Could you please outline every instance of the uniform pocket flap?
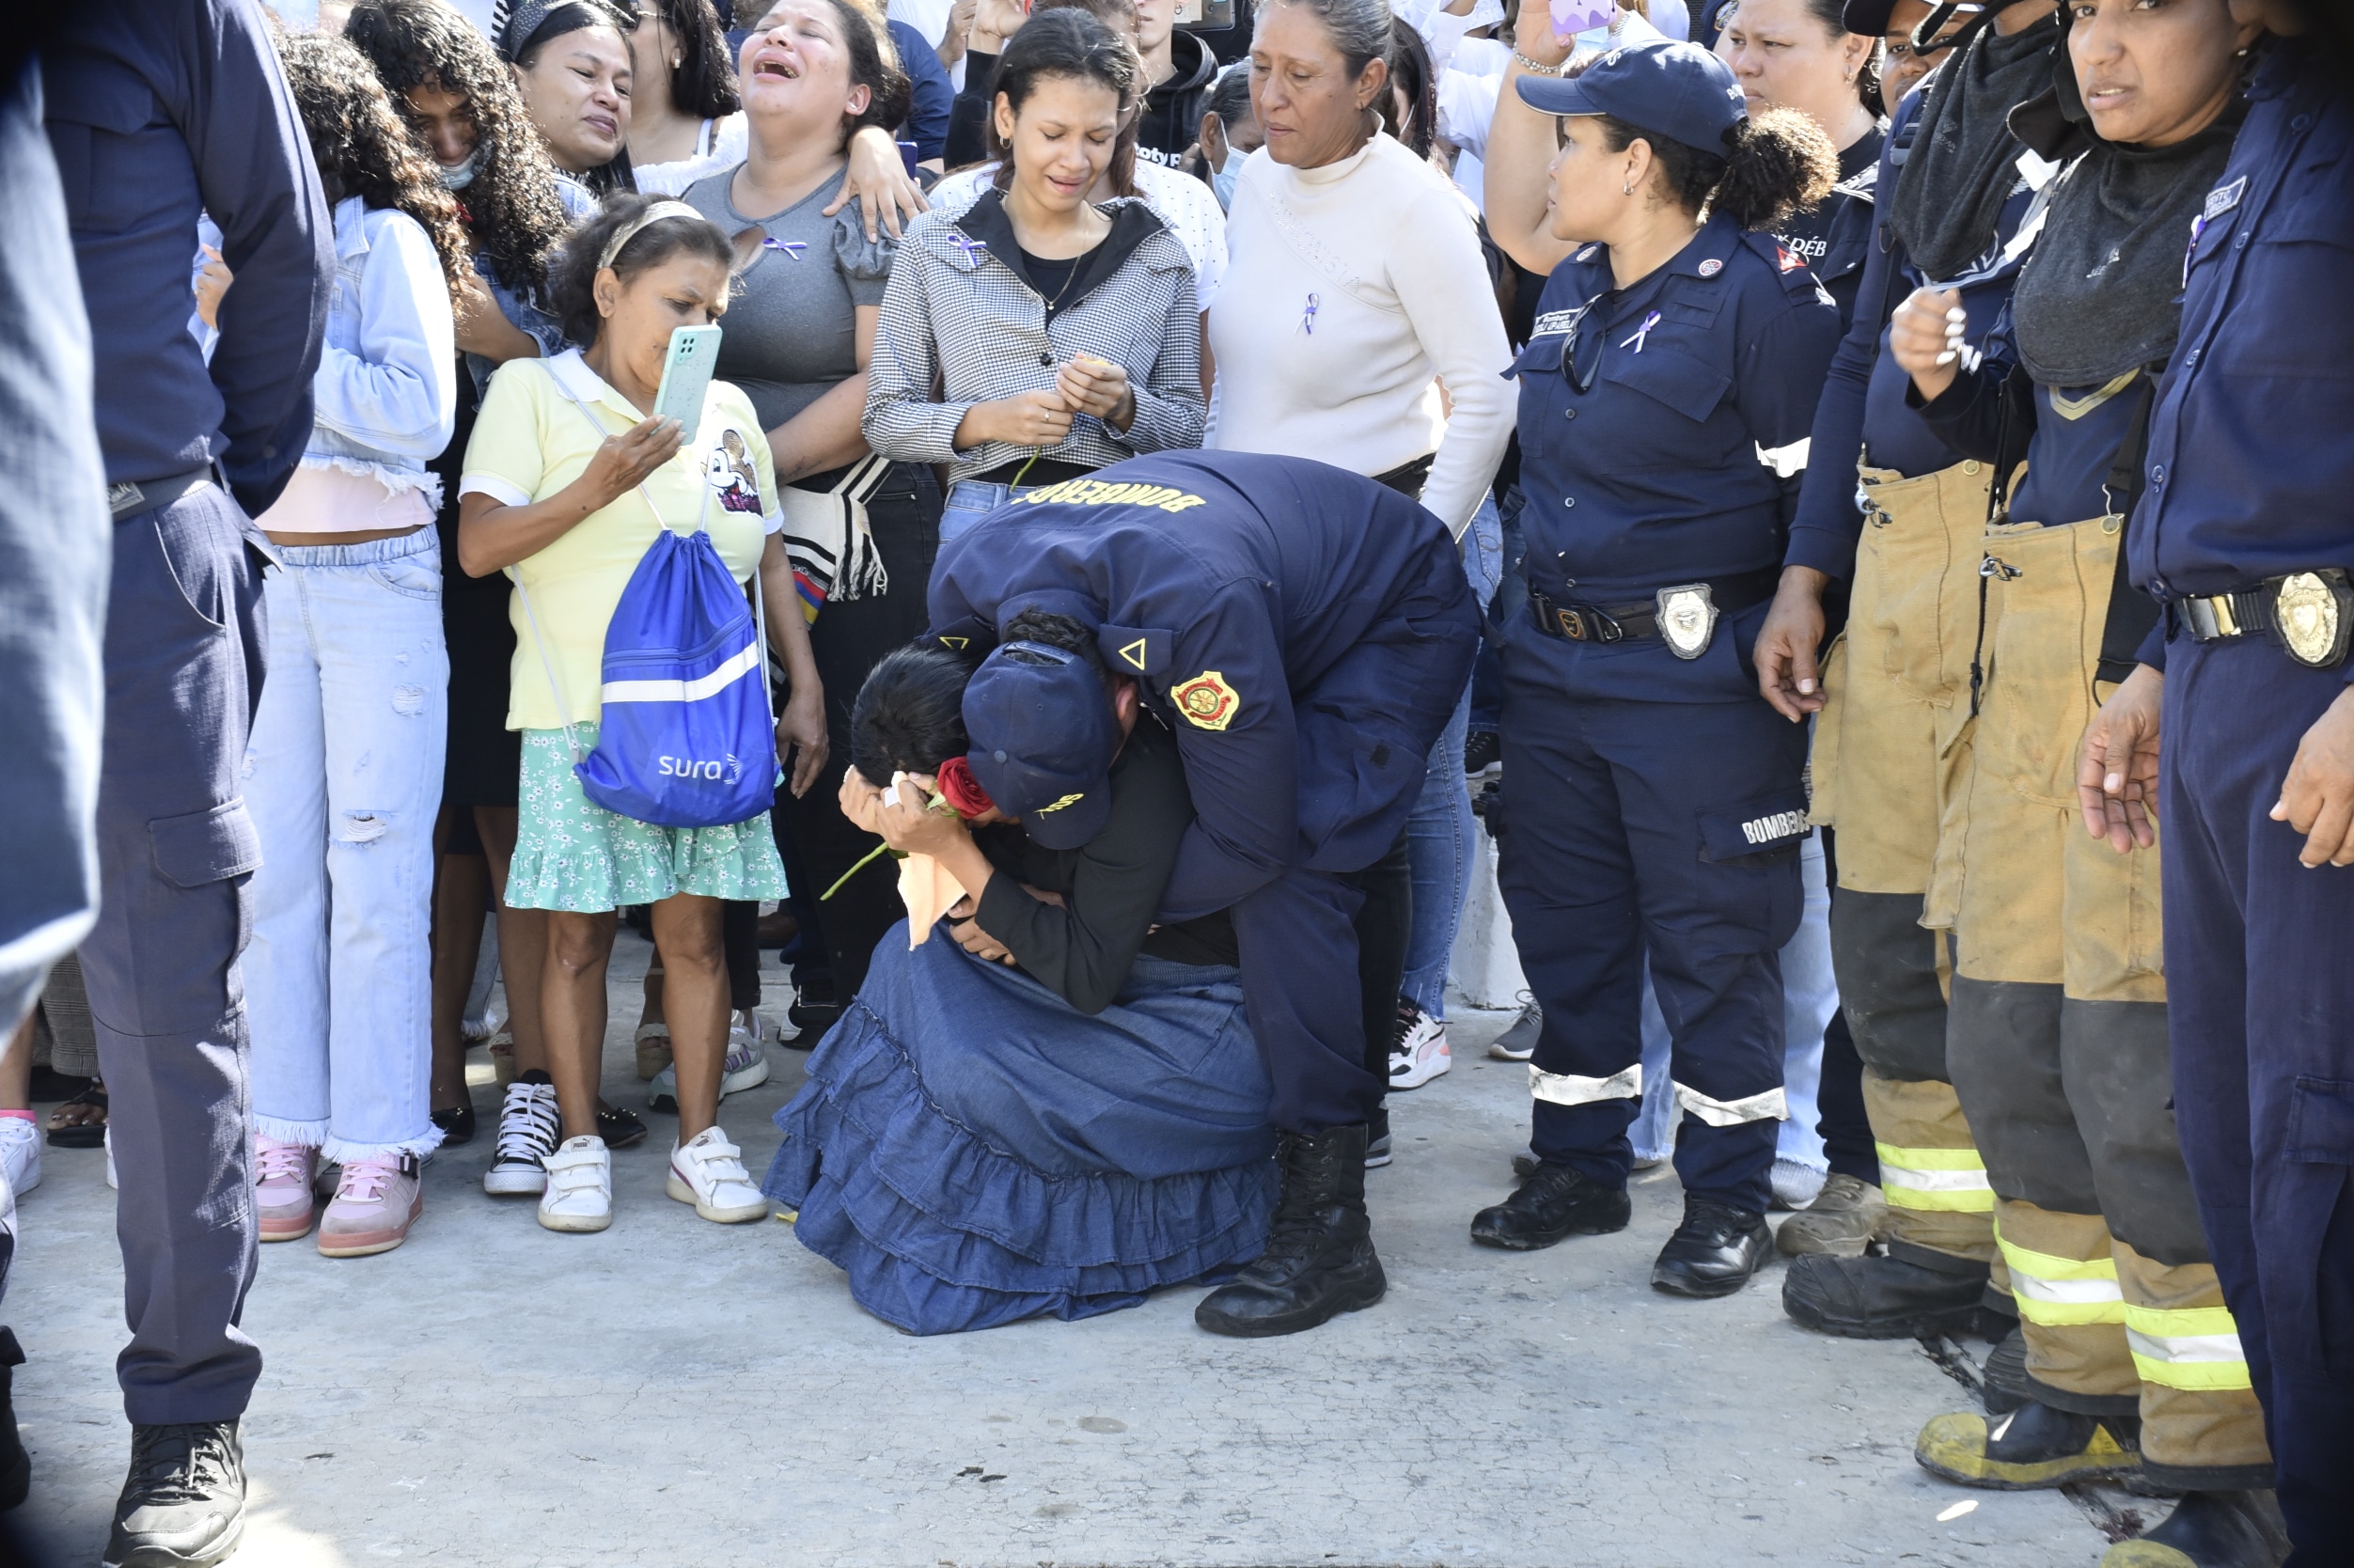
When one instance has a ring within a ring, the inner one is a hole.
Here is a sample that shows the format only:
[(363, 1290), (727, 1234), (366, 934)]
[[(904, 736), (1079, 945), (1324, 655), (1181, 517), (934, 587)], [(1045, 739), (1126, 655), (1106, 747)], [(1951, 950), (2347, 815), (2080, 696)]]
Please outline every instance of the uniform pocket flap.
[(1703, 859), (1718, 863), (1741, 861), (1795, 848), (1810, 832), (1807, 799), (1802, 789), (1792, 789), (1763, 796), (1720, 810), (1699, 813)]
[(241, 797), (202, 811), (151, 821), (149, 825), (156, 869), (175, 885), (192, 888), (253, 871), (262, 862), (259, 834)]
[(1732, 384), (1732, 379), (1710, 364), (1668, 345), (1653, 342), (1640, 352), (1612, 352), (1605, 360), (1602, 378), (1640, 392), (1697, 423), (1707, 419)]
[(2299, 1075), (2295, 1080), (2288, 1114), (2284, 1155), (2297, 1162), (2354, 1166), (2354, 1081)]

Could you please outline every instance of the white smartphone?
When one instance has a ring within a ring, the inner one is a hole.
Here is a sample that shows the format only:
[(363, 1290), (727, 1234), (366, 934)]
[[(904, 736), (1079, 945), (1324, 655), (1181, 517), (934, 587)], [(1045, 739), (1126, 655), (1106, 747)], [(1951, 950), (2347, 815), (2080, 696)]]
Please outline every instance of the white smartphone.
[(654, 410), (655, 417), (679, 419), (689, 441), (693, 440), (701, 417), (705, 394), (713, 375), (723, 329), (718, 324), (676, 327), (669, 341)]

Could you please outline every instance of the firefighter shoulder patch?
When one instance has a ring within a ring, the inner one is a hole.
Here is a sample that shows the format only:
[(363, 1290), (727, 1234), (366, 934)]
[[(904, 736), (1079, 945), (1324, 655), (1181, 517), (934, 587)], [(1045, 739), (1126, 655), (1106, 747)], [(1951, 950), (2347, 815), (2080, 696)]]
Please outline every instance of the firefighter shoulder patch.
[(1170, 688), (1170, 698), (1178, 713), (1198, 728), (1220, 731), (1227, 729), (1239, 705), (1239, 696), (1217, 670), (1205, 671)]

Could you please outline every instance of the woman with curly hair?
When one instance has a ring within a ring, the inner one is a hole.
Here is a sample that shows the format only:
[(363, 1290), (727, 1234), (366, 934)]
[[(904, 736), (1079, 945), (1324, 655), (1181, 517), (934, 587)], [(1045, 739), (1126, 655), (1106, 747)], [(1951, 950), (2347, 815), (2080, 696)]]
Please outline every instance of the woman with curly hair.
[(429, 1117), (429, 915), (447, 666), (439, 613), (442, 557), (432, 523), (441, 486), (426, 466), (450, 441), (457, 398), (452, 304), (471, 268), (455, 202), (395, 111), (366, 57), (340, 39), (312, 35), (281, 38), (278, 53), (335, 219), (337, 267), (321, 364), (314, 380), (315, 426), (300, 467), (278, 501), (256, 521), (275, 547), (264, 577), (271, 671), (254, 722), (243, 783), (266, 865), (254, 875), (254, 931), (246, 957), (260, 1231), (270, 1241), (300, 1239), (314, 1226), (312, 1183), (321, 1158), (342, 1165), (335, 1198), (317, 1224), (322, 1255), (357, 1256), (399, 1247), (422, 1208), (417, 1166), (443, 1137)]

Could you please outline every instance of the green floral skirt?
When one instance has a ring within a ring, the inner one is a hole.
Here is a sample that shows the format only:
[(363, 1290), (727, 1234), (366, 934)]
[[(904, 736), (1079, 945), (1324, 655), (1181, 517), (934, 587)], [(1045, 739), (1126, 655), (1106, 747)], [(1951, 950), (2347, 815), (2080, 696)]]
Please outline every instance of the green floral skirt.
[[(510, 907), (599, 913), (632, 904), (650, 904), (682, 892), (738, 902), (780, 899), (787, 895), (786, 880), (767, 812), (730, 826), (670, 828), (645, 823), (605, 810), (588, 801), (573, 770), (574, 758), (563, 729), (523, 730), (518, 837), (505, 899)], [(596, 745), (599, 725), (588, 722), (572, 727), (584, 753)]]

